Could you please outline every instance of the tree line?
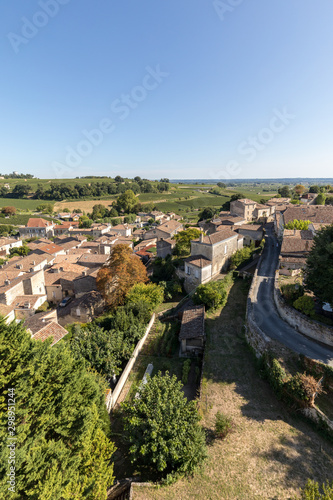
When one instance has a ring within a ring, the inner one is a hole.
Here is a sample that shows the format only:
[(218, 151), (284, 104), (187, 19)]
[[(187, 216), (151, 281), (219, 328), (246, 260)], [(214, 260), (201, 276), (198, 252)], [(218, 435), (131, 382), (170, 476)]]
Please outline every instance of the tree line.
[(0, 189), (0, 197), (4, 197), (23, 198), (29, 196), (35, 199), (61, 201), (67, 199), (79, 199), (87, 197), (98, 197), (121, 194), (130, 189), (136, 194), (145, 193), (161, 193), (169, 190), (170, 185), (168, 179), (161, 179), (160, 182), (143, 179), (136, 177), (137, 180), (115, 181), (110, 180), (100, 181), (83, 184), (76, 183), (73, 185), (63, 182), (60, 183), (52, 182), (46, 185), (39, 182), (35, 190), (30, 184), (24, 183), (19, 183), (15, 185), (11, 191), (3, 186)]

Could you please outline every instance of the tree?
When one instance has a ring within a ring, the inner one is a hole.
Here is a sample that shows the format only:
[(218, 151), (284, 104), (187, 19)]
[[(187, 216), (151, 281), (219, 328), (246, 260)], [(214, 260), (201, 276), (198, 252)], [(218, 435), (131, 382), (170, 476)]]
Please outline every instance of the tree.
[(309, 191), (311, 193), (318, 193), (316, 194), (320, 193), (320, 187), (317, 185), (312, 185), (314, 186), (310, 186)]
[(318, 205), (325, 205), (326, 197), (326, 195), (322, 193), (319, 193), (315, 200), (315, 204)]
[(304, 185), (299, 184), (294, 187), (294, 191), (298, 196), (302, 195), (305, 191), (306, 189)]
[(146, 303), (151, 311), (155, 310), (162, 303), (164, 299), (164, 291), (163, 287), (153, 283), (143, 284), (145, 283), (138, 283), (133, 286), (129, 291), (126, 297), (126, 301), (129, 303), (138, 303), (142, 302)]
[(128, 354), (128, 350), (124, 343), (123, 332), (115, 331), (107, 331), (93, 323), (84, 328), (79, 325), (74, 325), (72, 336), (70, 340), (70, 347), (73, 354), (76, 358), (83, 358), (88, 362), (90, 366), (109, 380), (112, 378), (113, 374), (118, 375), (121, 371), (121, 366), (124, 358)]
[(25, 244), (24, 244), (20, 247), (18, 247), (10, 248), (9, 253), (10, 251), (10, 257), (17, 256), (27, 256), (30, 251), (30, 248)]
[(115, 182), (119, 183), (124, 182), (124, 178), (118, 175), (117, 175), (114, 180), (115, 180)]
[(20, 198), (21, 198), (28, 195), (32, 189), (32, 188), (30, 185), (21, 183), (22, 184), (16, 184), (12, 192), (13, 192), (14, 195)]
[[(52, 214), (54, 210), (54, 206), (53, 205), (49, 203), (50, 204), (41, 204), (37, 206), (36, 210), (42, 212), (46, 213), (51, 215)], [(64, 209), (64, 212), (66, 212), (66, 209)], [(70, 211), (67, 208), (68, 212)]]
[(88, 216), (84, 215), (83, 215), (79, 217), (79, 228), (90, 228), (93, 222)]
[(299, 230), (307, 230), (311, 221), (307, 220), (299, 220), (295, 219), (285, 224), (284, 229), (288, 229), (290, 230), (294, 229)]
[(219, 182), (218, 181), (217, 186), (223, 189), (227, 188), (226, 187), (226, 184), (221, 182)]
[(1, 211), (3, 214), (11, 216), (16, 214), (17, 209), (15, 207), (11, 206), (6, 206), (1, 209)]
[(135, 212), (138, 204), (138, 200), (135, 195), (133, 191), (129, 189), (119, 196), (117, 200), (117, 208), (125, 213), (131, 213)]
[(244, 194), (242, 193), (236, 193), (232, 195), (229, 201), (226, 201), (222, 207), (223, 210), (228, 211), (230, 210), (230, 204), (232, 201), (236, 201), (239, 199), (241, 199), (246, 198)]
[(126, 295), (133, 285), (140, 283), (144, 283), (148, 281), (147, 272), (145, 267), (137, 255), (136, 256), (128, 246), (124, 244), (119, 244), (114, 247), (111, 255), (105, 266), (99, 270), (97, 277), (97, 285), (109, 305), (113, 307), (123, 303)]
[(172, 238), (176, 240), (175, 254), (179, 256), (184, 256), (189, 254), (191, 250), (191, 241), (199, 238), (202, 233), (199, 229), (195, 228), (188, 228), (188, 229), (181, 231)]
[(91, 213), (91, 218), (94, 220), (100, 219), (106, 216), (106, 214), (108, 211), (106, 207), (104, 205), (100, 204), (97, 204), (93, 206), (92, 215)]
[(33, 340), (21, 325), (13, 322), (7, 326), (4, 320), (0, 319), (0, 480), (0, 496), (8, 499), (8, 486), (7, 482), (9, 448), (8, 447), (8, 422), (7, 403), (11, 388), (15, 389), (15, 399), (17, 403), (15, 410), (16, 443), (15, 498), (48, 499), (61, 499), (65, 500), (87, 498), (96, 500), (106, 499), (106, 490), (113, 482), (113, 467), (110, 460), (115, 448), (106, 435), (110, 430), (105, 405), (105, 392), (106, 386), (96, 374), (88, 372), (83, 361), (74, 359), (66, 343), (61, 342), (50, 348), (50, 339), (43, 342)]
[(333, 196), (328, 196), (326, 199), (325, 204), (328, 205), (333, 205)]
[(216, 215), (217, 209), (215, 209), (211, 207), (206, 207), (208, 208), (204, 208), (202, 212), (199, 215), (199, 221), (210, 219), (214, 217)]
[(290, 198), (291, 194), (289, 187), (290, 186), (284, 186), (278, 189), (278, 193), (284, 198)]
[(170, 377), (168, 372), (163, 376), (160, 371), (155, 377), (149, 378), (146, 384), (140, 387), (138, 397), (132, 402), (123, 404), (122, 409), (124, 414), (125, 430), (130, 446), (130, 454), (133, 462), (141, 469), (147, 468), (152, 477), (165, 478), (168, 474), (172, 475), (192, 473), (206, 456), (205, 433), (199, 425), (199, 417), (194, 400), (188, 402), (182, 391), (182, 383), (174, 376)]
[(333, 306), (333, 233), (333, 225), (323, 228), (314, 238), (314, 245), (311, 250), (307, 259), (305, 275), (305, 281), (306, 287), (314, 293), (321, 301), (326, 302)]
[(315, 314), (315, 310), (314, 303), (313, 299), (308, 295), (303, 295), (295, 300), (293, 304), (294, 307), (301, 312), (306, 315), (307, 315), (312, 318)]

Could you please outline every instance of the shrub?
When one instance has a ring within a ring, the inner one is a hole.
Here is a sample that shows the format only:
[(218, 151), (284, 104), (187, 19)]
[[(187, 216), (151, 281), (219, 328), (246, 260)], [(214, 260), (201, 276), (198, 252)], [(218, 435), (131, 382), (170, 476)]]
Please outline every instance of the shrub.
[(285, 300), (290, 304), (293, 304), (299, 297), (303, 296), (304, 292), (304, 287), (299, 285), (298, 284), (298, 288), (293, 284), (285, 284), (281, 286), (281, 291)]
[(297, 374), (290, 378), (285, 384), (285, 389), (287, 393), (297, 400), (302, 402), (304, 407), (314, 407), (314, 400), (316, 395), (322, 392), (322, 388), (318, 384), (314, 377), (306, 374), (297, 373)]
[(314, 303), (313, 299), (309, 296), (307, 295), (303, 295), (303, 296), (294, 301), (293, 305), (296, 309), (310, 317), (313, 318), (315, 314), (315, 310)]
[(231, 256), (230, 263), (230, 267), (231, 269), (235, 269), (237, 268), (246, 262), (251, 258), (253, 250), (253, 248), (249, 247), (245, 247), (242, 249), (238, 250)]
[(231, 418), (218, 411), (216, 414), (215, 419), (215, 435), (220, 439), (224, 439), (227, 435), (232, 429), (233, 425), (232, 420)]
[[(331, 485), (327, 481), (327, 483), (322, 485), (323, 494), (320, 492), (320, 488), (318, 483), (310, 479), (309, 478), (303, 490), (301, 490), (301, 500), (333, 500), (333, 481)], [(299, 497), (295, 497), (295, 500)]]
[(222, 307), (226, 304), (228, 294), (227, 289), (231, 284), (233, 280), (231, 273), (230, 273), (222, 280), (208, 283), (204, 285), (199, 285), (197, 288), (195, 293), (192, 298), (195, 304), (204, 304), (207, 309), (213, 308)]
[(184, 361), (182, 369), (182, 381), (184, 385), (187, 384), (188, 380), (188, 376), (191, 368), (191, 361), (192, 360), (188, 359)]

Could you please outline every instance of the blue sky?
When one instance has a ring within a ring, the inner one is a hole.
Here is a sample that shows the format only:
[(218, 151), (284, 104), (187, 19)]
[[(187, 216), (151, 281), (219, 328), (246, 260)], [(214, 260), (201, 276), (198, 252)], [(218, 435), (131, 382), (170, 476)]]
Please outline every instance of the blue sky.
[(16, 0), (2, 3), (0, 25), (1, 86), (0, 101), (0, 172), (8, 173), (14, 170), (48, 178), (94, 175), (190, 178), (332, 177), (333, 55), (332, 0), (321, 0), (320, 4), (307, 0), (170, 0), (101, 0), (97, 2), (85, 0)]

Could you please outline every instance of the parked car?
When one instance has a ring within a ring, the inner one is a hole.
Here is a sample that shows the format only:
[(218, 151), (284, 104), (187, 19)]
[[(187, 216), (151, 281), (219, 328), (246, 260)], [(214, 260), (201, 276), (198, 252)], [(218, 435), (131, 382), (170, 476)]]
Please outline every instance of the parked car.
[(70, 297), (66, 297), (60, 302), (59, 307), (64, 307), (73, 299)]

